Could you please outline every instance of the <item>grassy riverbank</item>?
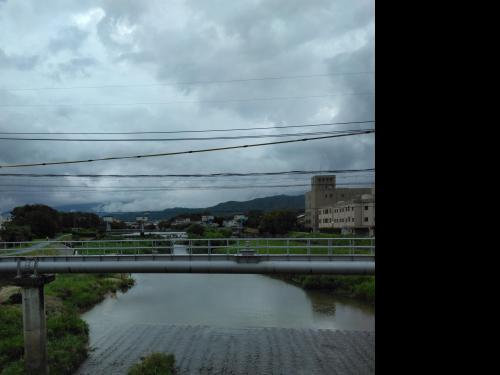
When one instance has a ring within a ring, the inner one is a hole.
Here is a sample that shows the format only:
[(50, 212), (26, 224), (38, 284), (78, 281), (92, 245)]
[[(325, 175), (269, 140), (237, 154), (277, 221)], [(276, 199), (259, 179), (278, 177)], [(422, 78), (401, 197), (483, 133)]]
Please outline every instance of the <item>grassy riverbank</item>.
[[(87, 310), (105, 298), (106, 294), (120, 290), (125, 291), (133, 285), (135, 281), (127, 276), (114, 274), (84, 275), (77, 274), (75, 275), (57, 275), (56, 280), (45, 286), (47, 322), (48, 352), (50, 373), (64, 375), (73, 373), (85, 359), (88, 353), (88, 326), (78, 315)], [(14, 294), (0, 305), (0, 375), (24, 374), (23, 351), (24, 340), (23, 333), (22, 313), (19, 295)]]
[(282, 279), (304, 288), (304, 289), (323, 290), (338, 296), (353, 298), (354, 299), (374, 305), (375, 303), (375, 276), (342, 276), (320, 275), (290, 275), (288, 276), (279, 277)]

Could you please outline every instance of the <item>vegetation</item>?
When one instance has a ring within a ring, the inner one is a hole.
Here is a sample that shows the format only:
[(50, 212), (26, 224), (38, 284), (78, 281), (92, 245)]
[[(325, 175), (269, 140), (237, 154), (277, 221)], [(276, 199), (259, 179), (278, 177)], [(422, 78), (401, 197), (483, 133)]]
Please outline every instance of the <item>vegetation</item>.
[(131, 367), (128, 372), (128, 375), (170, 375), (175, 373), (175, 357), (171, 354), (157, 353), (153, 353), (143, 358), (141, 358), (141, 362)]
[(289, 281), (306, 289), (325, 290), (339, 296), (344, 296), (360, 300), (371, 304), (375, 303), (375, 276), (342, 276), (320, 275), (290, 275), (283, 278), (284, 280)]
[(188, 227), (187, 227), (186, 231), (189, 236), (194, 236), (192, 235), (199, 236), (203, 236), (205, 231), (205, 229), (202, 225), (195, 223), (196, 224), (192, 224)]
[(35, 205), (28, 205), (14, 208), (11, 212), (12, 220), (4, 225), (0, 235), (5, 241), (29, 241), (34, 237), (53, 237), (60, 232), (71, 232), (72, 228), (83, 228), (88, 229), (93, 228), (94, 232), (101, 224), (100, 218), (96, 214), (90, 213), (73, 212), (69, 213), (61, 213), (54, 209), (45, 205), (37, 204)]
[[(119, 275), (100, 274), (102, 275), (58, 275), (55, 281), (45, 286), (49, 367), (52, 374), (72, 374), (88, 355), (88, 326), (78, 315), (102, 300), (107, 293), (120, 289), (125, 290), (135, 283), (133, 279)], [(22, 357), (24, 350), (24, 342), (22, 326), (22, 313), (19, 299), (10, 298), (6, 303), (0, 306), (0, 375), (24, 374), (24, 365)]]
[(283, 235), (296, 228), (296, 216), (295, 212), (278, 210), (264, 214), (262, 217), (258, 228), (261, 233), (267, 233), (273, 235)]

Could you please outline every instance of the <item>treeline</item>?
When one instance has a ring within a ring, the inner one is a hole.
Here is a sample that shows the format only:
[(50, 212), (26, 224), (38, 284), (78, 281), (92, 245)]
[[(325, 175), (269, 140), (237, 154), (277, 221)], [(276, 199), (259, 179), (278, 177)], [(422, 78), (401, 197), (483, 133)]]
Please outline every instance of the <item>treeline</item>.
[[(305, 230), (297, 221), (297, 213), (293, 211), (283, 210), (277, 210), (269, 212), (265, 212), (260, 210), (253, 210), (246, 213), (247, 219), (244, 225), (246, 228), (250, 228), (258, 230), (259, 234), (266, 235), (282, 235), (295, 230)], [(182, 226), (178, 226), (175, 228), (184, 229), (190, 234), (204, 236), (209, 232), (213, 232), (214, 228), (206, 228), (199, 224), (187, 223)], [(159, 223), (160, 228), (169, 228), (176, 219), (188, 218), (192, 221), (197, 221), (201, 220), (201, 215), (197, 214), (187, 214), (183, 215), (179, 215), (172, 219), (163, 221)], [(213, 222), (222, 226), (223, 221), (232, 217), (223, 217), (215, 216)], [(228, 237), (231, 233), (230, 229), (222, 228), (218, 231), (224, 230), (229, 231)]]
[(35, 238), (53, 237), (58, 233), (71, 231), (73, 228), (96, 229), (101, 225), (101, 221), (98, 215), (92, 213), (72, 212), (60, 212), (48, 206), (39, 204), (29, 205), (14, 208), (11, 212), (12, 217), (10, 221), (4, 224), (4, 228), (0, 232), (1, 240), (8, 241), (29, 241)]

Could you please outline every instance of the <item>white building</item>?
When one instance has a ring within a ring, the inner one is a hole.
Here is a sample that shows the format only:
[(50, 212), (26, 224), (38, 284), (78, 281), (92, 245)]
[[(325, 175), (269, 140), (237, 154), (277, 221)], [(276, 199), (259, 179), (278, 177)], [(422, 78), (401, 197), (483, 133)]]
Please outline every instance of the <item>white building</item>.
[(336, 229), (345, 234), (362, 233), (368, 233), (374, 236), (375, 228), (375, 196), (370, 194), (364, 194), (359, 197), (346, 201), (340, 201), (333, 205), (319, 210), (319, 229)]
[(233, 220), (236, 221), (241, 222), (241, 223), (248, 220), (248, 217), (244, 215), (234, 215)]
[(190, 218), (185, 218), (181, 219), (179, 218), (175, 220), (172, 225), (181, 225), (190, 224), (191, 222)]

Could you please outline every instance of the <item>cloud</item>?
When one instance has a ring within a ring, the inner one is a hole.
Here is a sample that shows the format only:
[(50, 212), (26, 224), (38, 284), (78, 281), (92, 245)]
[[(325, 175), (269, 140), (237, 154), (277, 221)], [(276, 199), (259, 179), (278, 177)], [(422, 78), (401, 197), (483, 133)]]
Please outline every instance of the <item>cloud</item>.
[(89, 35), (89, 31), (81, 30), (80, 28), (71, 26), (72, 27), (65, 27), (59, 31), (58, 35), (50, 40), (48, 47), (49, 52), (57, 52), (66, 50), (75, 51), (79, 49), (85, 41)]
[[(5, 31), (0, 37), (0, 87), (53, 88), (49, 90), (0, 90), (0, 101), (4, 104), (49, 104), (54, 106), (0, 107), (0, 127), (1, 131), (102, 132), (193, 130), (369, 120), (374, 119), (374, 2), (366, 0), (305, 2), (297, 0), (233, 2), (221, 1), (201, 2), (197, 1), (140, 2), (131, 1), (61, 1), (42, 5), (35, 1), (3, 3), (0, 12)], [(269, 171), (300, 169), (353, 168), (372, 167), (374, 162), (374, 135), (352, 137), (205, 154), (9, 170), (13, 172), (56, 173), (189, 173)], [(255, 178), (204, 180), (164, 180), (26, 179), (0, 177), (0, 184), (24, 184), (33, 186), (2, 192), (0, 211), (18, 204), (40, 202), (55, 205), (73, 203), (100, 202), (114, 210), (152, 210), (176, 206), (201, 207), (228, 200), (242, 200), (282, 193), (297, 194), (304, 192), (306, 187), (272, 189), (252, 188), (236, 190), (194, 190), (155, 192), (83, 192), (53, 191), (35, 186), (47, 184), (97, 187), (111, 186), (242, 185), (308, 182), (309, 178)], [(17, 142), (0, 141), (0, 164), (81, 159), (119, 155), (146, 154), (253, 143), (249, 140), (215, 141), (183, 142)], [(332, 75), (287, 79), (276, 79), (227, 83), (181, 84), (187, 82), (205, 82), (252, 78), (324, 74)], [(273, 133), (310, 130), (310, 129), (277, 130)], [(21, 32), (27, 36), (21, 41), (15, 39)], [(148, 102), (162, 102), (170, 104), (141, 105)], [(268, 134), (274, 131), (261, 131), (257, 134)], [(366, 124), (350, 128), (371, 127)]]
[(36, 64), (38, 60), (38, 56), (34, 55), (29, 56), (11, 55), (7, 55), (0, 47), (0, 69), (12, 69), (12, 68), (24, 71), (33, 69)]

